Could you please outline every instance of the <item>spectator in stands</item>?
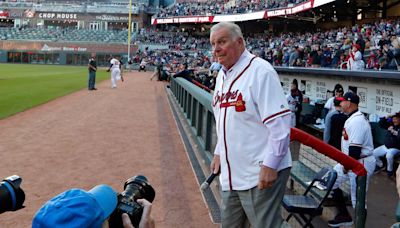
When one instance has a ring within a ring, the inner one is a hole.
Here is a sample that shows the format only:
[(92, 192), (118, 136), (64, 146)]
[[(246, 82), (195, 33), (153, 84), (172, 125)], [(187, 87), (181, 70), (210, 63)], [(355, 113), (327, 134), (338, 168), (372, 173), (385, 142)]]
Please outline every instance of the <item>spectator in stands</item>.
[(361, 33), (356, 33), (355, 39), (356, 37), (356, 42), (354, 42), (360, 46), (359, 52), (360, 51), (363, 57), (366, 45), (365, 41)]
[(349, 58), (347, 64), (347, 69), (351, 70), (355, 70), (359, 71), (364, 70), (365, 66), (362, 55), (360, 51), (360, 45), (358, 44), (354, 44), (351, 51), (349, 53)]
[(333, 90), (334, 96), (328, 99), (324, 106), (325, 112), (328, 113), (332, 112), (336, 110), (334, 104), (334, 100), (336, 97), (340, 97), (343, 96), (344, 90), (343, 92), (343, 88), (341, 84), (336, 84)]
[[(372, 134), (369, 122), (366, 119), (363, 113), (358, 110), (358, 106), (360, 99), (356, 93), (348, 92), (342, 97), (335, 98), (341, 101), (340, 104), (342, 111), (349, 116), (344, 125), (341, 142), (342, 152), (347, 155), (353, 158), (363, 165), (367, 172), (367, 191), (369, 182), (371, 177), (374, 172), (375, 164), (375, 158), (372, 153), (373, 151), (373, 143)], [(353, 208), (356, 206), (356, 186), (357, 188), (356, 179), (357, 175), (350, 170), (348, 170), (341, 164), (339, 163), (333, 167), (337, 173), (337, 179), (333, 188), (333, 198), (337, 205), (338, 213), (333, 220), (328, 221), (328, 225), (332, 227), (346, 226), (351, 225), (353, 221), (346, 207), (346, 203), (340, 186), (348, 180), (350, 181), (351, 200)]]
[(179, 72), (173, 75), (174, 78), (181, 77), (189, 81), (190, 82), (194, 81), (193, 80), (193, 73), (188, 69), (188, 65), (186, 64), (180, 64), (179, 68)]
[(291, 159), (289, 148), (290, 120), (290, 112), (277, 73), (268, 62), (250, 53), (245, 47), (245, 42), (239, 26), (232, 23), (222, 22), (212, 26), (210, 34), (210, 41), (214, 55), (223, 66), (218, 75), (212, 104), (216, 122), (218, 140), (211, 166), (212, 173), (221, 172), (219, 180), (221, 185), (221, 208), (221, 228), (251, 226), (256, 228), (271, 227), (280, 227), (288, 224), (282, 218), (280, 207), (287, 181), (290, 173)]
[(310, 53), (311, 63), (311, 67), (313, 67), (317, 68), (321, 66), (322, 52), (320, 49), (319, 45), (313, 45), (313, 49)]
[(214, 71), (218, 73), (219, 71), (222, 67), (222, 65), (215, 59), (217, 58), (213, 58), (213, 61), (209, 69), (210, 73), (210, 75), (213, 75), (214, 73)]
[(289, 57), (289, 66), (295, 66), (295, 64), (297, 60), (299, 57), (299, 47), (297, 46), (295, 46), (292, 50)]
[(344, 124), (347, 119), (347, 115), (341, 112), (340, 101), (334, 98), (333, 103), (333, 104), (335, 108), (335, 111), (331, 112), (328, 113), (325, 118), (325, 125), (323, 137), (324, 142), (328, 143), (328, 144), (333, 146), (339, 150), (341, 150), (341, 142), (342, 132), (344, 125)]
[(372, 69), (376, 70), (380, 68), (379, 61), (376, 57), (376, 54), (375, 53), (371, 53), (368, 60), (366, 67), (366, 69)]
[(300, 116), (302, 109), (303, 96), (302, 92), (298, 89), (298, 82), (295, 78), (291, 84), (291, 88), (290, 92), (286, 97), (288, 102), (289, 108), (290, 109), (292, 113), (291, 118), (291, 126), (296, 128), (299, 124)]
[(377, 161), (376, 169), (374, 170), (378, 171), (383, 168), (383, 164), (380, 157), (384, 156), (386, 157), (387, 165), (387, 173), (388, 177), (392, 177), (394, 173), (393, 169), (393, 165), (394, 157), (400, 154), (400, 112), (399, 112), (389, 118), (382, 118), (379, 123), (381, 127), (387, 130), (385, 137), (384, 144), (376, 148), (373, 153)]
[(324, 49), (324, 50), (321, 57), (321, 67), (330, 67), (332, 60), (332, 55), (331, 48), (327, 46)]

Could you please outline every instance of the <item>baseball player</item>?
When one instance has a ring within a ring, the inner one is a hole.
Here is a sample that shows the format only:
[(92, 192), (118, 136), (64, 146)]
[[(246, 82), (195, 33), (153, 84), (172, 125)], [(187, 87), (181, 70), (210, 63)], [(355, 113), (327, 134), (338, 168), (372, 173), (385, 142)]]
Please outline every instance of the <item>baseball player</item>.
[(116, 82), (122, 78), (121, 75), (121, 64), (119, 58), (120, 57), (113, 57), (110, 61), (110, 66), (108, 70), (106, 71), (110, 72), (111, 70), (111, 80), (112, 88), (116, 88), (117, 86)]
[(245, 47), (243, 36), (239, 27), (232, 23), (222, 22), (211, 27), (210, 40), (214, 55), (223, 66), (218, 75), (212, 105), (216, 122), (216, 130), (218, 139), (210, 169), (216, 174), (220, 171), (221, 197), (221, 227), (246, 227), (250, 225), (255, 228), (273, 227), (280, 227), (285, 224), (281, 216), (280, 207), (291, 166), (291, 156), (289, 151), (290, 113), (277, 73), (268, 62), (251, 54)]
[[(370, 178), (374, 171), (376, 161), (373, 155), (373, 139), (370, 125), (363, 113), (358, 110), (359, 96), (352, 92), (348, 92), (342, 97), (335, 98), (340, 101), (341, 110), (349, 116), (345, 122), (342, 134), (342, 140), (341, 142), (342, 152), (363, 164), (367, 172), (367, 190)], [(328, 221), (328, 225), (332, 227), (347, 226), (353, 224), (352, 218), (347, 210), (342, 191), (339, 187), (346, 181), (350, 180), (351, 199), (353, 208), (355, 207), (356, 201), (356, 175), (352, 171), (346, 170), (341, 164), (337, 164), (334, 168), (338, 174), (337, 179), (333, 188), (333, 195), (334, 199), (338, 204), (338, 213), (333, 220)]]
[(292, 113), (291, 116), (291, 127), (296, 127), (299, 121), (300, 114), (302, 110), (302, 104), (303, 96), (301, 92), (298, 88), (298, 83), (296, 79), (294, 79), (292, 83), (290, 93), (286, 95), (287, 101), (290, 109)]

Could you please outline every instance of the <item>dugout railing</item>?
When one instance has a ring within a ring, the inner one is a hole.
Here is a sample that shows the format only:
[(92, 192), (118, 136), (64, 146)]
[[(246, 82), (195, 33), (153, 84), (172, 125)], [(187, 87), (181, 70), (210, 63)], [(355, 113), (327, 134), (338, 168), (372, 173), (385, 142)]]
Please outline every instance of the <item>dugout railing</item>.
[[(212, 95), (204, 90), (184, 79), (180, 78), (171, 78), (170, 93), (174, 101), (179, 104), (180, 110), (185, 118), (187, 123), (190, 127), (190, 132), (194, 137), (201, 152), (206, 165), (209, 165), (213, 156), (212, 153), (216, 144), (215, 122), (211, 105)], [(341, 163), (345, 168), (354, 172), (357, 176), (357, 197), (355, 211), (355, 228), (361, 228), (365, 227), (366, 215), (365, 203), (366, 191), (366, 171), (363, 165), (354, 159), (344, 154), (340, 151), (317, 138), (305, 132), (298, 129), (292, 129), (291, 136), (291, 141), (297, 141), (304, 147), (312, 148), (314, 154), (317, 154), (318, 159), (322, 161), (320, 165), (330, 165), (334, 162)], [(302, 158), (311, 161), (307, 164), (315, 163), (315, 157), (307, 157)], [(321, 155), (327, 157), (332, 161), (326, 162), (321, 159)]]

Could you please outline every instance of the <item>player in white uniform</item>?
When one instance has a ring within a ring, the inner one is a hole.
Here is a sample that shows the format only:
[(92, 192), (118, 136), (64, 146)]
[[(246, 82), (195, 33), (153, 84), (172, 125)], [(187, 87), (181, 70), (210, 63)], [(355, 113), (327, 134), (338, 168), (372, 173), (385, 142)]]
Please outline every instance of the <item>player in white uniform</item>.
[(110, 66), (108, 70), (109, 71), (111, 71), (111, 80), (112, 88), (116, 88), (117, 86), (116, 82), (121, 79), (121, 62), (120, 62), (118, 57), (115, 57), (110, 60)]
[[(376, 159), (373, 155), (373, 141), (371, 128), (369, 123), (363, 114), (363, 113), (358, 110), (359, 96), (352, 92), (347, 92), (343, 97), (335, 98), (341, 101), (340, 105), (343, 112), (349, 115), (349, 117), (346, 121), (342, 133), (342, 140), (341, 142), (342, 152), (357, 160), (364, 165), (367, 172), (367, 190), (370, 178), (374, 172)], [(346, 207), (342, 192), (339, 188), (344, 182), (348, 180), (350, 181), (351, 198), (353, 208), (355, 207), (356, 201), (356, 175), (350, 170), (345, 170), (342, 164), (337, 164), (334, 168), (338, 174), (337, 179), (333, 188), (333, 195), (334, 199), (338, 204), (338, 213), (333, 220), (329, 221), (328, 225), (335, 227), (350, 225), (353, 223), (352, 219)]]
[(339, 97), (343, 96), (344, 90), (343, 92), (343, 88), (341, 84), (336, 84), (334, 88), (334, 96), (328, 99), (324, 106), (325, 109), (327, 109), (327, 113), (334, 112), (336, 110), (334, 105), (334, 101), (335, 97)]
[(223, 66), (218, 75), (212, 104), (216, 123), (216, 128), (218, 139), (211, 168), (214, 173), (218, 173), (220, 166), (221, 172), (220, 176), (222, 205), (222, 227), (246, 227), (249, 223), (254, 228), (275, 227), (280, 227), (284, 222), (281, 216), (280, 207), (291, 166), (291, 157), (289, 149), (290, 121), (290, 112), (277, 73), (268, 62), (255, 56), (245, 49), (244, 39), (239, 27), (232, 23), (223, 22), (211, 27), (210, 40), (214, 55)]

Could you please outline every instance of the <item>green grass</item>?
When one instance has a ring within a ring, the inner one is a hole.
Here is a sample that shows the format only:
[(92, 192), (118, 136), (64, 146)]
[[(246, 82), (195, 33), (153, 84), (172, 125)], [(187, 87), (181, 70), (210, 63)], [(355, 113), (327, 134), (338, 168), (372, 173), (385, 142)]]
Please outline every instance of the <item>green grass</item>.
[[(0, 64), (0, 120), (17, 113), (47, 102), (54, 99), (82, 89), (87, 88), (88, 74), (87, 66), (62, 66), (50, 65)], [(96, 79), (96, 83), (109, 78), (109, 74), (103, 70), (97, 71)]]

